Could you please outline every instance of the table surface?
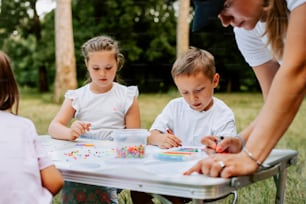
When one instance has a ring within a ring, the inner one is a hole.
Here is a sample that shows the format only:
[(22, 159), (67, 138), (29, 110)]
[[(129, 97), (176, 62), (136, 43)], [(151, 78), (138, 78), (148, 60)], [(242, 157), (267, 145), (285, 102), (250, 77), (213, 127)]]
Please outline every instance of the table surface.
[[(76, 141), (70, 141), (56, 140), (47, 135), (39, 136), (39, 141), (46, 147), (54, 162), (57, 167), (61, 172), (65, 180), (88, 184), (113, 187), (123, 189), (129, 189), (138, 191), (192, 198), (193, 199), (215, 199), (226, 195), (233, 191), (258, 181), (274, 176), (278, 174), (296, 161), (297, 157), (297, 152), (293, 150), (281, 149), (274, 149), (264, 163), (270, 167), (265, 169), (261, 169), (253, 175), (240, 177), (235, 177), (230, 179), (218, 178), (214, 178), (195, 173), (189, 176), (184, 176), (182, 173), (196, 163), (199, 158), (194, 158), (190, 160), (178, 162), (179, 161), (160, 161), (153, 156), (163, 150), (153, 146), (146, 146), (146, 155), (144, 159), (129, 159), (115, 158), (114, 143), (110, 141), (106, 141), (85, 139), (79, 139)], [(200, 156), (205, 157), (205, 153)]]

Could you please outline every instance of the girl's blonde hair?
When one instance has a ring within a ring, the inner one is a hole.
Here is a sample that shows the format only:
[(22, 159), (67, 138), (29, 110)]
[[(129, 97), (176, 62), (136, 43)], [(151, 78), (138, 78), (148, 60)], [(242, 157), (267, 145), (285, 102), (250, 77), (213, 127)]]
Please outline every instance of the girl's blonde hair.
[[(99, 36), (92, 38), (86, 42), (82, 45), (81, 50), (83, 56), (85, 60), (86, 65), (89, 60), (89, 53), (93, 52), (102, 51), (114, 51), (115, 57), (117, 64), (117, 72), (120, 71), (124, 64), (125, 59), (119, 48), (119, 43), (110, 37), (105, 35), (101, 35), (103, 36)], [(116, 81), (120, 81), (119, 76), (117, 73), (116, 77)], [(86, 80), (91, 82), (91, 79)]]
[(171, 72), (173, 80), (176, 77), (181, 75), (185, 75), (189, 76), (197, 74), (200, 72), (202, 73), (212, 81), (213, 81), (216, 71), (214, 59), (213, 55), (209, 53), (210, 52), (198, 48), (192, 47), (186, 52), (178, 57), (173, 66)]
[(265, 2), (264, 9), (265, 9), (267, 13), (266, 18), (266, 30), (264, 34), (265, 35), (267, 35), (268, 40), (266, 45), (270, 45), (272, 50), (272, 54), (275, 59), (281, 59), (283, 54), (284, 48), (284, 38), (285, 38), (288, 25), (288, 16), (289, 12), (287, 6), (286, 0), (270, 0)]

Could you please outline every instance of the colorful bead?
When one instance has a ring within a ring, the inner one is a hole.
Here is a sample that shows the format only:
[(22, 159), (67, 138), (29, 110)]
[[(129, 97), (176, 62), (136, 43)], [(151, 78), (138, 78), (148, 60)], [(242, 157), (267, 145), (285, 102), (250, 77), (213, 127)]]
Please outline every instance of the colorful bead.
[(119, 158), (144, 158), (145, 152), (145, 145), (141, 144), (141, 145), (128, 146), (118, 147), (116, 149), (118, 159)]

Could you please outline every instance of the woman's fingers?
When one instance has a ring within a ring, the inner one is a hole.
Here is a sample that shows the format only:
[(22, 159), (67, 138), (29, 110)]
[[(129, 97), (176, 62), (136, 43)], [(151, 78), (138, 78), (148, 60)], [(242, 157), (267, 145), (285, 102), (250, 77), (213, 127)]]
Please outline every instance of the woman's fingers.
[(202, 167), (203, 160), (201, 160), (198, 162), (192, 167), (183, 173), (185, 175), (190, 175), (195, 172), (198, 173), (203, 174), (202, 169), (201, 171)]
[(255, 172), (256, 171), (258, 167), (256, 163), (252, 160), (245, 154), (242, 152), (238, 154), (217, 154), (210, 156), (207, 158), (201, 160), (195, 165), (186, 171), (185, 170), (184, 175), (189, 175), (193, 173), (194, 172), (201, 173), (208, 176), (215, 177), (219, 177), (227, 178), (231, 177), (236, 176), (248, 175)]

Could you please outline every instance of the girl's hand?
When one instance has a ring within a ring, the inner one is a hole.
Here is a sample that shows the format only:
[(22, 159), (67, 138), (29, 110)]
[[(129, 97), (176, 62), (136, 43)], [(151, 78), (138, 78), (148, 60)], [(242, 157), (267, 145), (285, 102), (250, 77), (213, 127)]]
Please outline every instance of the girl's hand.
[(224, 153), (237, 153), (241, 151), (242, 147), (241, 140), (237, 137), (223, 137), (221, 140), (220, 137), (214, 136), (206, 136), (201, 139), (201, 143), (207, 146), (205, 150), (207, 154)]
[(87, 123), (77, 120), (73, 122), (70, 128), (71, 132), (70, 130), (70, 140), (75, 140), (81, 136), (83, 134), (90, 130), (91, 123)]
[(209, 176), (214, 177), (220, 177), (227, 178), (235, 176), (239, 176), (248, 175), (253, 173), (257, 170), (258, 166), (257, 163), (250, 159), (244, 152), (241, 152), (237, 154), (217, 154), (211, 155), (205, 159), (201, 160), (195, 165), (185, 172), (184, 171), (184, 175), (189, 175), (195, 172)]

